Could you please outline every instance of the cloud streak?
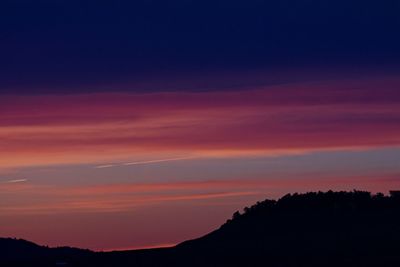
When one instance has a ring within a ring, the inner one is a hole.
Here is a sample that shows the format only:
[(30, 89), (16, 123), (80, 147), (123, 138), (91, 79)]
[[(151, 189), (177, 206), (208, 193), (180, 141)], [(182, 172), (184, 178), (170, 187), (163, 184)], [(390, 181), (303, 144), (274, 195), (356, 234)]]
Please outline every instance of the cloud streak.
[[(137, 93), (123, 94), (102, 93), (61, 96), (4, 96), (0, 101), (0, 164), (2, 168), (24, 166), (82, 163), (93, 163), (99, 168), (157, 163), (176, 158), (218, 156), (226, 157), (251, 154), (274, 155), (300, 153), (317, 150), (362, 148), (386, 146), (398, 146), (400, 142), (400, 95), (398, 91), (400, 80), (396, 77), (376, 77), (357, 80), (325, 81), (314, 83), (301, 83), (243, 89), (235, 91)], [(106, 162), (123, 162), (117, 164)]]
[(256, 181), (247, 181), (232, 180), (228, 181), (207, 181), (189, 182), (134, 184), (136, 183), (120, 184), (108, 184), (89, 186), (62, 187), (27, 184), (23, 185), (17, 183), (0, 185), (1, 198), (3, 203), (9, 203), (9, 205), (0, 205), (0, 212), (3, 214), (17, 214), (21, 215), (32, 214), (46, 214), (80, 212), (122, 212), (136, 209), (168, 202), (172, 203), (184, 201), (204, 201), (228, 198), (244, 197), (258, 195), (258, 191), (253, 189)]
[(279, 179), (271, 177), (267, 179), (251, 179), (247, 178), (232, 180), (211, 180), (187, 182), (141, 183), (112, 183), (95, 185), (67, 186), (44, 185), (29, 183), (6, 183), (0, 184), (0, 211), (2, 215), (18, 215), (88, 213), (111, 213), (130, 212), (140, 209), (165, 205), (174, 206), (183, 202), (187, 205), (193, 206), (195, 203), (203, 205), (211, 204), (212, 205), (223, 204), (225, 200), (261, 199), (266, 195), (276, 197), (286, 193), (288, 188), (298, 192), (303, 192), (311, 190), (325, 190), (329, 189), (340, 190), (351, 190), (355, 188), (376, 191), (386, 191), (399, 183), (399, 174), (389, 174), (378, 176), (351, 176), (325, 177), (321, 174), (320, 176), (305, 175), (289, 179)]

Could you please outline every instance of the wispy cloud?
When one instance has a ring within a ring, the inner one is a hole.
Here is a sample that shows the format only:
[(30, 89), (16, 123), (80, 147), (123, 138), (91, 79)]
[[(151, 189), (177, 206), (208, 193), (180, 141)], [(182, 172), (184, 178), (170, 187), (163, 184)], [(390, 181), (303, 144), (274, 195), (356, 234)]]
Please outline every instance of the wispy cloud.
[[(210, 156), (217, 155), (227, 157), (257, 153), (265, 155), (296, 154), (316, 150), (343, 148), (393, 146), (400, 145), (400, 95), (397, 89), (400, 85), (400, 79), (376, 77), (357, 80), (327, 81), (316, 83), (300, 83), (266, 87), (248, 88), (236, 91), (178, 92), (144, 94), (134, 93), (117, 94), (105, 93), (59, 96), (6, 96), (0, 100), (1, 111), (0, 120), (0, 166), (6, 168), (41, 165), (83, 163), (92, 164), (99, 168), (159, 163), (164, 161), (181, 160), (172, 158), (168, 155)], [(156, 159), (115, 163), (121, 159), (138, 158), (152, 158)]]
[(151, 206), (170, 205), (176, 205), (173, 203), (196, 203), (200, 205), (206, 205), (212, 203), (223, 203), (228, 200), (260, 199), (264, 196), (279, 196), (286, 193), (290, 187), (293, 191), (302, 192), (313, 190), (351, 190), (355, 188), (373, 191), (384, 191), (399, 185), (399, 181), (397, 173), (378, 176), (344, 176), (334, 177), (319, 175), (300, 175), (294, 179), (280, 179), (276, 178), (260, 179), (212, 180), (208, 181), (149, 183), (115, 183), (94, 185), (54, 186), (29, 183), (6, 183), (0, 184), (0, 202), (9, 204), (0, 205), (0, 213), (5, 214), (44, 214), (80, 212), (90, 213), (107, 212), (105, 213), (130, 211)]
[(249, 197), (259, 194), (259, 189), (269, 185), (259, 181), (235, 180), (219, 181), (215, 180), (213, 181), (182, 182), (162, 183), (133, 183), (109, 184), (65, 187), (57, 186), (27, 184), (23, 186), (18, 183), (11, 183), (0, 185), (0, 191), (4, 195), (0, 195), (0, 199), (7, 200), (7, 196), (11, 196), (13, 200), (4, 201), (10, 205), (0, 205), (0, 211), (4, 214), (45, 214), (79, 212), (119, 212), (141, 208), (151, 205), (158, 205), (162, 203), (186, 202), (193, 201), (202, 202), (212, 200), (218, 200), (229, 198)]

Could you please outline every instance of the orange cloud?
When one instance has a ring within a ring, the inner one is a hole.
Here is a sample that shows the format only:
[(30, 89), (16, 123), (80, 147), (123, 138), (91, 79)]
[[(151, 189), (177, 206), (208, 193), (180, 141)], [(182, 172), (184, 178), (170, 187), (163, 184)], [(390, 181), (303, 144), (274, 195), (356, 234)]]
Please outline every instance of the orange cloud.
[(231, 181), (211, 181), (189, 182), (161, 183), (143, 184), (108, 184), (88, 186), (61, 187), (45, 185), (37, 185), (26, 183), (6, 183), (0, 184), (0, 192), (2, 195), (3, 203), (9, 203), (9, 205), (0, 205), (0, 211), (3, 214), (29, 214), (52, 213), (77, 212), (117, 212), (124, 211), (151, 205), (155, 205), (167, 202), (184, 201), (199, 201), (211, 199), (230, 198), (254, 195), (259, 193), (253, 189), (255, 184), (261, 182), (251, 181), (229, 180)]
[(215, 206), (224, 199), (231, 199), (248, 198), (261, 200), (263, 196), (276, 197), (286, 193), (289, 187), (293, 192), (301, 192), (313, 190), (344, 190), (361, 189), (373, 191), (386, 191), (391, 188), (399, 185), (400, 179), (397, 174), (382, 174), (381, 177), (365, 176), (328, 177), (312, 175), (305, 177), (299, 176), (293, 179), (276, 179), (272, 178), (266, 179), (248, 179), (161, 183), (128, 183), (79, 186), (62, 186), (36, 185), (28, 182), (24, 183), (6, 183), (0, 184), (0, 213), (4, 215), (51, 214), (58, 213), (95, 212), (117, 212), (132, 211), (150, 206), (158, 206), (167, 203), (178, 203), (194, 201), (205, 204), (211, 201)]

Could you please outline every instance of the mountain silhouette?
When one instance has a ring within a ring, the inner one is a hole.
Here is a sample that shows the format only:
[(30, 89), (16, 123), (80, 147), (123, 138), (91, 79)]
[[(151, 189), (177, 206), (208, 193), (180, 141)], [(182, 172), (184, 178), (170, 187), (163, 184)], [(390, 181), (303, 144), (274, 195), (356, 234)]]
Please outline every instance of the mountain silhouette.
[(184, 242), (172, 248), (167, 248), (113, 252), (94, 252), (71, 248), (54, 248), (42, 247), (24, 240), (8, 239), (0, 239), (0, 266), (136, 266), (140, 267), (173, 266), (193, 266), (197, 267), (228, 266), (269, 266), (273, 267), (318, 266), (338, 267), (357, 266), (400, 266), (400, 192), (392, 190), (389, 197), (379, 193), (375, 195), (365, 191), (342, 192), (329, 191), (303, 194), (289, 194), (278, 200), (265, 200), (234, 214), (229, 220), (218, 229), (200, 238)]

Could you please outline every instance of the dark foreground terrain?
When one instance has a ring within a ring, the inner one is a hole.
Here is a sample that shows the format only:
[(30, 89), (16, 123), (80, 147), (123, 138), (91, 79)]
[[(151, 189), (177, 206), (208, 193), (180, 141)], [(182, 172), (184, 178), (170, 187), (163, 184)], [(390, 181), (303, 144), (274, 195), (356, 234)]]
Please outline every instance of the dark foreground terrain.
[(287, 195), (277, 201), (265, 200), (249, 208), (245, 208), (243, 213), (235, 213), (233, 217), (218, 229), (200, 238), (182, 243), (173, 248), (101, 253), (71, 248), (51, 248), (39, 246), (24, 240), (10, 239), (0, 239), (0, 266), (26, 266), (30, 267), (43, 266), (160, 266), (204, 266), (208, 267), (217, 266), (268, 266), (275, 267), (308, 266), (333, 266), (337, 267), (358, 266), (400, 266), (400, 193), (392, 191), (390, 197), (381, 194), (373, 195), (367, 192), (330, 192)]

